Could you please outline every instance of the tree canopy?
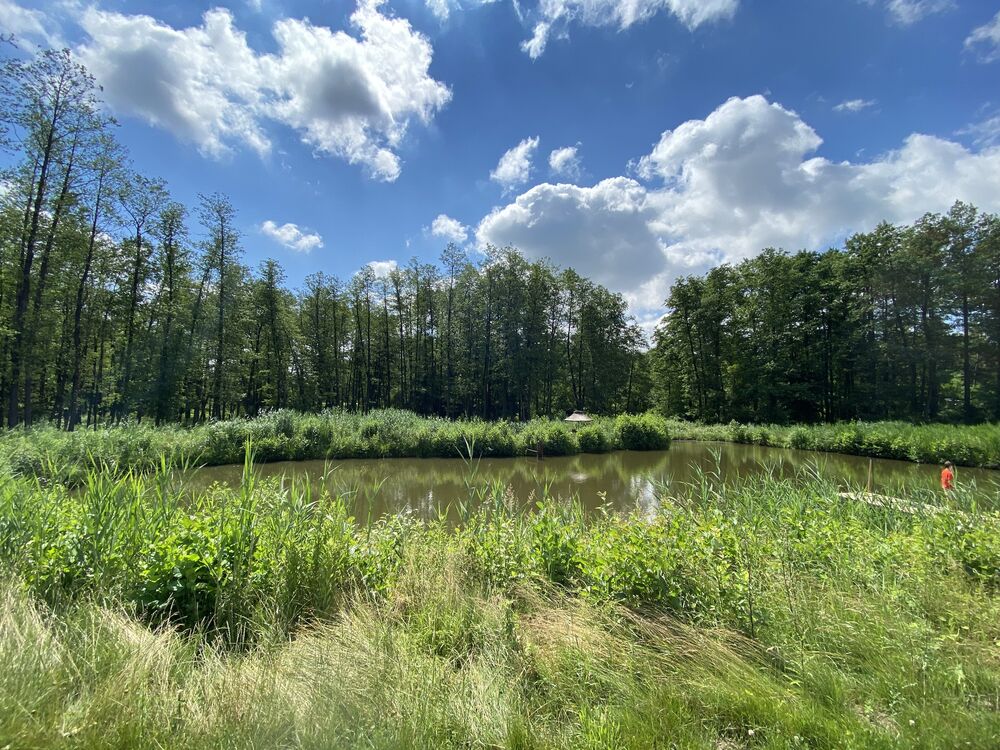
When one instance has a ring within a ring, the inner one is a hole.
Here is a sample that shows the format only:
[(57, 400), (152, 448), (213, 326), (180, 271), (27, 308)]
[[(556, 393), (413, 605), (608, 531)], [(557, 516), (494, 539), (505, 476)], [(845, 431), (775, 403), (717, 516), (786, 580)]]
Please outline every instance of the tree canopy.
[(843, 249), (787, 254), (772, 249), (734, 266), (722, 265), (702, 276), (679, 279), (667, 300), (668, 312), (657, 331), (653, 354), (657, 402), (664, 411), (707, 421), (811, 422), (850, 419), (964, 420), (1000, 419), (1000, 218), (957, 202), (946, 215), (928, 214), (910, 226), (881, 225), (873, 231), (850, 236)]

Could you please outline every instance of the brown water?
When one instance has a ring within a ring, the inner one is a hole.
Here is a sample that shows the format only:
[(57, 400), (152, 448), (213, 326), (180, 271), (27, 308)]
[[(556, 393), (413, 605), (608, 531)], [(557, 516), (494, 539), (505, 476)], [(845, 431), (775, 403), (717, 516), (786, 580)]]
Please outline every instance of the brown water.
[[(868, 484), (869, 459), (855, 456), (727, 443), (675, 441), (669, 451), (643, 452), (624, 451), (607, 454), (583, 454), (569, 457), (485, 459), (470, 464), (460, 459), (356, 459), (326, 462), (320, 461), (282, 462), (258, 465), (259, 477), (307, 478), (317, 490), (323, 482), (331, 491), (351, 493), (358, 516), (407, 511), (431, 518), (446, 510), (454, 517), (460, 507), (474, 506), (484, 487), (491, 485), (509, 488), (512, 497), (529, 503), (542, 497), (577, 498), (589, 510), (607, 503), (618, 509), (653, 508), (662, 485), (679, 492), (685, 483), (727, 481), (767, 473), (780, 477), (795, 477), (814, 471), (845, 489), (863, 487)], [(873, 492), (895, 494), (903, 487), (930, 494), (938, 491), (940, 467), (874, 458), (871, 463)], [(960, 468), (956, 473), (960, 487), (975, 488), (978, 498), (1000, 505), (1000, 471)], [(234, 486), (240, 483), (242, 465), (199, 468), (187, 479), (197, 488), (220, 482)]]

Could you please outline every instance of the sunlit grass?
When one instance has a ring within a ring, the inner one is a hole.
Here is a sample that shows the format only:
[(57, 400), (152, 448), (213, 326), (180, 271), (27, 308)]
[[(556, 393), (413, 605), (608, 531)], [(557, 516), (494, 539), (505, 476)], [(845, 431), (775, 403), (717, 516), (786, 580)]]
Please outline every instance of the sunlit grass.
[(810, 425), (749, 425), (734, 423), (709, 425), (670, 419), (669, 430), (674, 439), (725, 441), (800, 449), (836, 452), (848, 454), (927, 463), (942, 463), (947, 460), (960, 465), (1000, 469), (1000, 424), (961, 425), (935, 424), (916, 425), (904, 422), (852, 422)]
[(246, 441), (254, 443), (256, 461), (401, 457), (433, 457), (458, 458), (472, 446), (476, 456), (503, 457), (543, 454), (549, 456), (624, 449), (643, 450), (665, 449), (670, 444), (665, 419), (652, 414), (595, 419), (593, 424), (576, 429), (560, 420), (536, 419), (526, 422), (459, 420), (425, 417), (401, 410), (383, 410), (362, 414), (334, 409), (314, 415), (283, 410), (252, 419), (235, 419), (186, 428), (174, 425), (156, 427), (149, 423), (133, 424), (70, 433), (46, 426), (0, 433), (0, 460), (18, 474), (47, 477), (70, 482), (84, 482), (92, 469), (115, 473), (156, 470), (163, 465), (217, 465), (242, 463)]
[(0, 482), (0, 664), (0, 747), (503, 747), (508, 748), (733, 747), (996, 747), (1000, 739), (1000, 606), (1000, 515), (975, 511), (911, 512), (844, 501), (834, 486), (809, 476), (673, 485), (654, 512), (584, 514), (578, 504), (543, 494), (528, 514), (501, 484), (480, 486), (470, 461), (469, 502), (459, 527), (403, 516), (357, 520), (348, 499), (299, 481), (259, 481), (248, 459), (242, 484), (189, 496), (169, 471), (120, 477), (93, 471), (75, 492), (41, 481), (7, 477)]

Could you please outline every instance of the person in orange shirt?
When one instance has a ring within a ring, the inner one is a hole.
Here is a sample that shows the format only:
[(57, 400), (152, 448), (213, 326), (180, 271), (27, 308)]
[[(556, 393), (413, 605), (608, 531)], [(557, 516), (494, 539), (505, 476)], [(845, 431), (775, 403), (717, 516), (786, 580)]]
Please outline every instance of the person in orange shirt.
[(941, 485), (943, 490), (948, 491), (954, 489), (954, 477), (955, 477), (952, 463), (949, 461), (945, 461), (943, 469), (941, 473)]

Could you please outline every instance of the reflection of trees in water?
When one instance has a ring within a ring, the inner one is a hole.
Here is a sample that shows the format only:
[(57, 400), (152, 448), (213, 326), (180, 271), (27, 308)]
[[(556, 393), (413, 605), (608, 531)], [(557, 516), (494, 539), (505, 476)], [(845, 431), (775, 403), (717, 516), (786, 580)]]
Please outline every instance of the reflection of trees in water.
[[(661, 484), (671, 492), (685, 492), (685, 486), (705, 481), (714, 484), (767, 473), (779, 478), (818, 474), (843, 486), (863, 486), (867, 480), (868, 458), (738, 444), (717, 444), (678, 441), (666, 452), (623, 452), (556, 457), (539, 461), (530, 458), (490, 459), (469, 463), (456, 459), (400, 459), (340, 461), (326, 465), (319, 461), (269, 464), (257, 467), (261, 477), (308, 475), (317, 490), (322, 482), (331, 493), (350, 495), (358, 516), (406, 510), (431, 518), (450, 506), (468, 505), (489, 488), (507, 488), (518, 501), (530, 504), (546, 496), (561, 499), (576, 498), (590, 510), (606, 502), (619, 509), (639, 508), (646, 513), (657, 507)], [(937, 468), (894, 461), (874, 460), (875, 488), (884, 491), (904, 485), (935, 490)], [(238, 485), (241, 467), (202, 468), (193, 479), (196, 485), (219, 481)], [(977, 480), (982, 488), (1000, 479), (1000, 473), (962, 469), (963, 481)]]

